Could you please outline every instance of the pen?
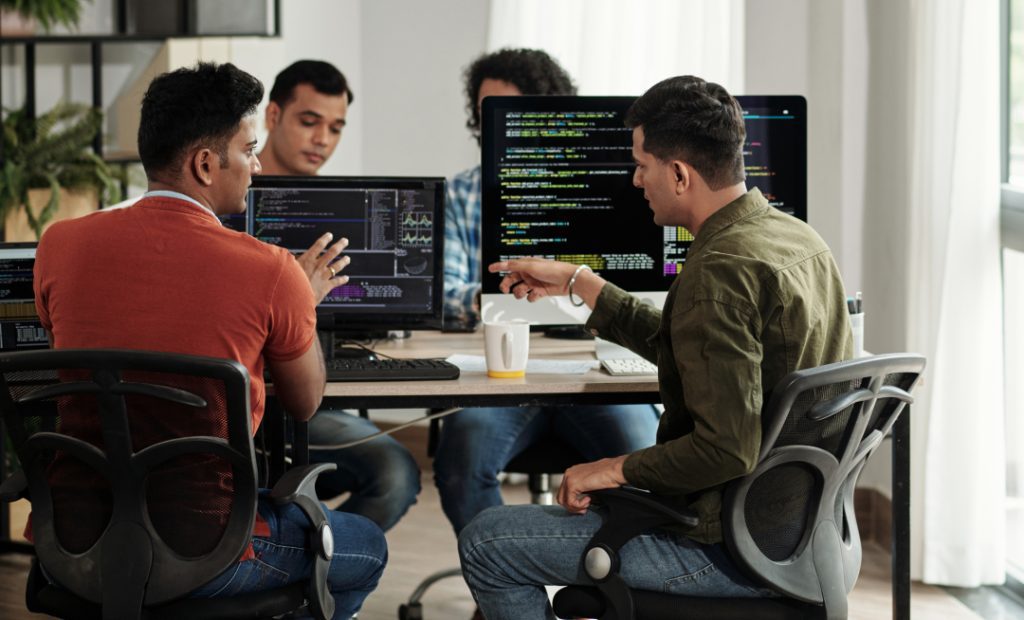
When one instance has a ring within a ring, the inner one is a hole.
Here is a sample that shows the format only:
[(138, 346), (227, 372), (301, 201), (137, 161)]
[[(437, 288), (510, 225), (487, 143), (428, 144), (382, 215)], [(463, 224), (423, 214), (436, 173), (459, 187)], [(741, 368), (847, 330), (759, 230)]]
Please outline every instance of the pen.
[(855, 295), (855, 309), (857, 314), (860, 314), (862, 311), (862, 294), (859, 290)]
[(848, 309), (849, 314), (856, 314), (855, 300), (851, 297), (847, 297), (846, 301)]

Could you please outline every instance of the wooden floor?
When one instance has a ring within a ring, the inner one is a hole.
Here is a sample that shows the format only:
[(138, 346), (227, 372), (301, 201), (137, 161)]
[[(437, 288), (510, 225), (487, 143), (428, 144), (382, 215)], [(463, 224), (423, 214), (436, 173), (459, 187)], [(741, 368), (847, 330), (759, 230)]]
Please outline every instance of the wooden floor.
[[(424, 478), (424, 489), (417, 503), (406, 517), (388, 534), (390, 560), (379, 587), (367, 600), (359, 616), (360, 620), (396, 619), (398, 606), (404, 602), (422, 578), (434, 571), (457, 566), (457, 556), (454, 536), (440, 509), (437, 493), (428, 474)], [(888, 557), (883, 549), (873, 545), (867, 545), (862, 573), (850, 600), (850, 620), (876, 620), (891, 616), (891, 602), (888, 578)], [(461, 579), (448, 579), (433, 585), (424, 598), (424, 615), (427, 620), (469, 620), (475, 607), (468, 590)], [(27, 572), (28, 560), (25, 556), (0, 556), (0, 618), (11, 620), (42, 617), (26, 611), (24, 605), (24, 576)], [(912, 614), (915, 619), (977, 619), (981, 618), (941, 589), (915, 583), (912, 602)], [(507, 502), (528, 502), (528, 493), (522, 485), (505, 487)]]

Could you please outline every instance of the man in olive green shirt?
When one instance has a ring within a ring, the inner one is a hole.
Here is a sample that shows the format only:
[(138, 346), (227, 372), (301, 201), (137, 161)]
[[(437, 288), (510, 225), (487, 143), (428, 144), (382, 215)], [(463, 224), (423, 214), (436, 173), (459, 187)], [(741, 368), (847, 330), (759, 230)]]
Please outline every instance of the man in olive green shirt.
[(524, 506), (495, 508), (480, 514), (459, 536), (464, 576), (487, 619), (553, 617), (542, 586), (584, 582), (578, 560), (601, 519), (588, 511), (589, 491), (631, 484), (671, 498), (697, 512), (702, 525), (682, 533), (657, 532), (636, 537), (622, 548), (622, 576), (632, 587), (698, 596), (763, 596), (769, 593), (748, 581), (733, 564), (721, 542), (721, 491), (724, 484), (754, 470), (761, 439), (761, 409), (769, 390), (788, 372), (848, 359), (852, 349), (842, 281), (829, 248), (808, 225), (769, 206), (759, 191), (745, 187), (742, 151), (745, 134), (740, 106), (721, 86), (688, 76), (671, 78), (654, 86), (630, 108), (626, 121), (633, 129), (634, 185), (643, 189), (657, 225), (686, 227), (696, 237), (662, 311), (647, 306), (584, 267), (541, 259), (525, 259), (492, 264), (489, 271), (506, 273), (500, 289), (531, 301), (550, 295), (572, 294), (594, 310), (586, 326), (599, 335), (628, 347), (658, 365), (660, 391), (665, 408), (655, 445), (630, 454), (575, 466), (566, 471), (558, 495), (559, 507)]

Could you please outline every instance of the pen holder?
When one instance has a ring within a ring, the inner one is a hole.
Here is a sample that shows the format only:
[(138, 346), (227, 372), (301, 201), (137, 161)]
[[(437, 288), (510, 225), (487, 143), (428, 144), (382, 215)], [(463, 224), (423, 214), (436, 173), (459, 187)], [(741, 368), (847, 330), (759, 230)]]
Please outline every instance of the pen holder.
[(853, 358), (859, 358), (864, 356), (864, 312), (853, 314), (849, 314), (850, 323), (853, 340)]

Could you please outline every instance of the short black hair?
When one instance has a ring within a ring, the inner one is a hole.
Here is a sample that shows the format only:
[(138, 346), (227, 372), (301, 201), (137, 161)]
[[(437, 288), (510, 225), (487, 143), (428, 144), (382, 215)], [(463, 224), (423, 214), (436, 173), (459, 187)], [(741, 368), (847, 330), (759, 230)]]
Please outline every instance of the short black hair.
[(328, 62), (316, 60), (299, 60), (282, 70), (276, 77), (268, 98), (282, 108), (293, 99), (295, 88), (301, 84), (308, 84), (321, 94), (334, 96), (345, 94), (349, 105), (354, 101), (354, 95), (344, 75), (334, 66)]
[(227, 143), (236, 132), (243, 118), (255, 113), (265, 91), (259, 80), (229, 63), (221, 64), (199, 62), (194, 68), (182, 68), (160, 75), (151, 82), (143, 98), (138, 136), (139, 155), (148, 178), (153, 181), (160, 177), (178, 178), (181, 161), (190, 149), (198, 145), (211, 147), (219, 154), (221, 167), (228, 167)]
[(466, 103), (466, 109), (469, 115), (466, 125), (478, 142), (480, 141), (481, 121), (480, 114), (477, 106), (480, 88), (483, 81), (489, 79), (504, 81), (514, 85), (524, 95), (576, 95), (577, 89), (570, 76), (552, 57), (542, 50), (520, 48), (520, 49), (505, 48), (479, 57), (464, 72)]
[(666, 79), (653, 86), (632, 104), (625, 117), (626, 127), (642, 126), (644, 137), (643, 150), (663, 161), (677, 159), (687, 162), (700, 174), (711, 189), (716, 190), (742, 182), (745, 178), (743, 156), (743, 148), (746, 136), (742, 110), (737, 101), (721, 86), (693, 76), (679, 76)]

